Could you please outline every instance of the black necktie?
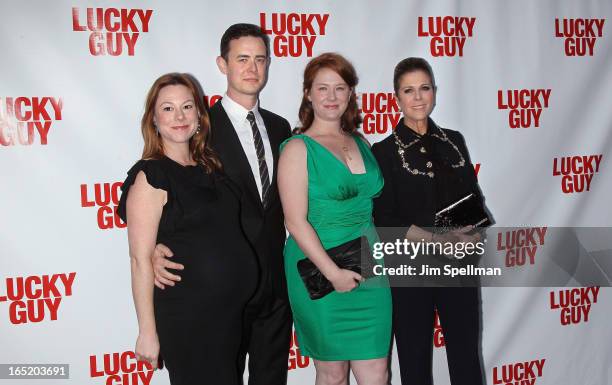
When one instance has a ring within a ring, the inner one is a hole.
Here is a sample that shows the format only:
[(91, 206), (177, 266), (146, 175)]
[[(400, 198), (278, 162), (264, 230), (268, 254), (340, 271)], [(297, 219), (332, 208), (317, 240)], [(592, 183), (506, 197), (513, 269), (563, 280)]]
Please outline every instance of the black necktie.
[(270, 181), (268, 169), (265, 158), (265, 151), (263, 141), (255, 119), (254, 113), (250, 110), (247, 115), (247, 119), (251, 125), (254, 141), (256, 152), (258, 159), (259, 169), (262, 187), (262, 202), (265, 208), (268, 202), (268, 196), (270, 188)]

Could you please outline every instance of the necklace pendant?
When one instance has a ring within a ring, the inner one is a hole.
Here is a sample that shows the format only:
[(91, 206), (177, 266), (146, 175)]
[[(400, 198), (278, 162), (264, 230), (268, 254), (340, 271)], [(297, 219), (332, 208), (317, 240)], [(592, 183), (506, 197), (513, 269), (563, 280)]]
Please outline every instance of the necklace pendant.
[(422, 146), (420, 148), (420, 152), (422, 153), (426, 153), (426, 149)]
[(348, 160), (352, 160), (352, 158), (349, 152), (348, 147), (349, 146), (343, 146), (342, 149), (345, 154), (345, 155)]

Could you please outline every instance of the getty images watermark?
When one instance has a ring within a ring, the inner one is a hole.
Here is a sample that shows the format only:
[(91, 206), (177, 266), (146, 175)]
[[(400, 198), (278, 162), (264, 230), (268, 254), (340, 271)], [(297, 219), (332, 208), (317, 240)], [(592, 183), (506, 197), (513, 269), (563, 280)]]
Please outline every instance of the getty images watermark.
[[(612, 286), (612, 227), (554, 227), (543, 225), (509, 227), (490, 227), (471, 234), (438, 234), (436, 228), (422, 228), (434, 235), (433, 239), (406, 240), (406, 228), (392, 227), (377, 227), (378, 239), (372, 240), (369, 248), (361, 247), (372, 252), (367, 255), (362, 253), (363, 267), (371, 275), (386, 277), (392, 287), (450, 286), (477, 287), (563, 287)], [(377, 264), (371, 265), (372, 259)]]
[(416, 258), (432, 257), (439, 258), (435, 261), (448, 261), (448, 263), (434, 265), (426, 263), (413, 264), (403, 263), (393, 263), (386, 265), (377, 264), (373, 266), (373, 274), (379, 276), (383, 275), (390, 276), (420, 276), (424, 277), (445, 276), (452, 278), (460, 276), (483, 276), (502, 275), (501, 268), (478, 267), (473, 264), (457, 264), (467, 257), (481, 257), (485, 252), (485, 241), (473, 242), (446, 242), (421, 240), (416, 242), (405, 239), (395, 239), (394, 241), (384, 242), (375, 242), (372, 246), (372, 256), (377, 260), (384, 258), (396, 262), (400, 259), (414, 262)]

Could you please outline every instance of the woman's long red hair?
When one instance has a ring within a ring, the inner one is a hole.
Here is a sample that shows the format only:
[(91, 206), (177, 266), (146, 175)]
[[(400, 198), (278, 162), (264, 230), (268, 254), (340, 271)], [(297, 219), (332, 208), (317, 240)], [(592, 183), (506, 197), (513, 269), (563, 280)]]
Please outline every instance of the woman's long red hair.
[(156, 102), (160, 92), (164, 87), (172, 85), (182, 85), (188, 88), (192, 92), (199, 117), (199, 131), (192, 136), (189, 142), (189, 149), (193, 160), (200, 164), (205, 168), (207, 172), (212, 172), (221, 169), (221, 163), (218, 157), (209, 145), (210, 123), (208, 108), (204, 95), (198, 82), (192, 75), (183, 73), (168, 73), (160, 77), (156, 80), (147, 94), (144, 113), (141, 122), (141, 129), (144, 141), (144, 146), (142, 156), (143, 159), (158, 159), (164, 156), (163, 144), (161, 138), (157, 133), (153, 120)]

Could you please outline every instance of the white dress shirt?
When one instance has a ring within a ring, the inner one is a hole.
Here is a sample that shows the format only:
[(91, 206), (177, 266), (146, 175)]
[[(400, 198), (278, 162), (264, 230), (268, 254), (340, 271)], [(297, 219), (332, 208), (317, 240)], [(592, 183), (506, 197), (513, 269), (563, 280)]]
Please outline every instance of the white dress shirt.
[(270, 181), (272, 184), (273, 168), (273, 157), (269, 137), (263, 120), (258, 110), (258, 101), (251, 110), (248, 110), (233, 100), (225, 93), (221, 102), (236, 132), (249, 163), (252, 172), (260, 195), (260, 200), (262, 197), (262, 186), (259, 168), (259, 163), (256, 151), (251, 125), (247, 119), (247, 115), (249, 111), (253, 112), (263, 142), (265, 153), (265, 160), (267, 165)]

